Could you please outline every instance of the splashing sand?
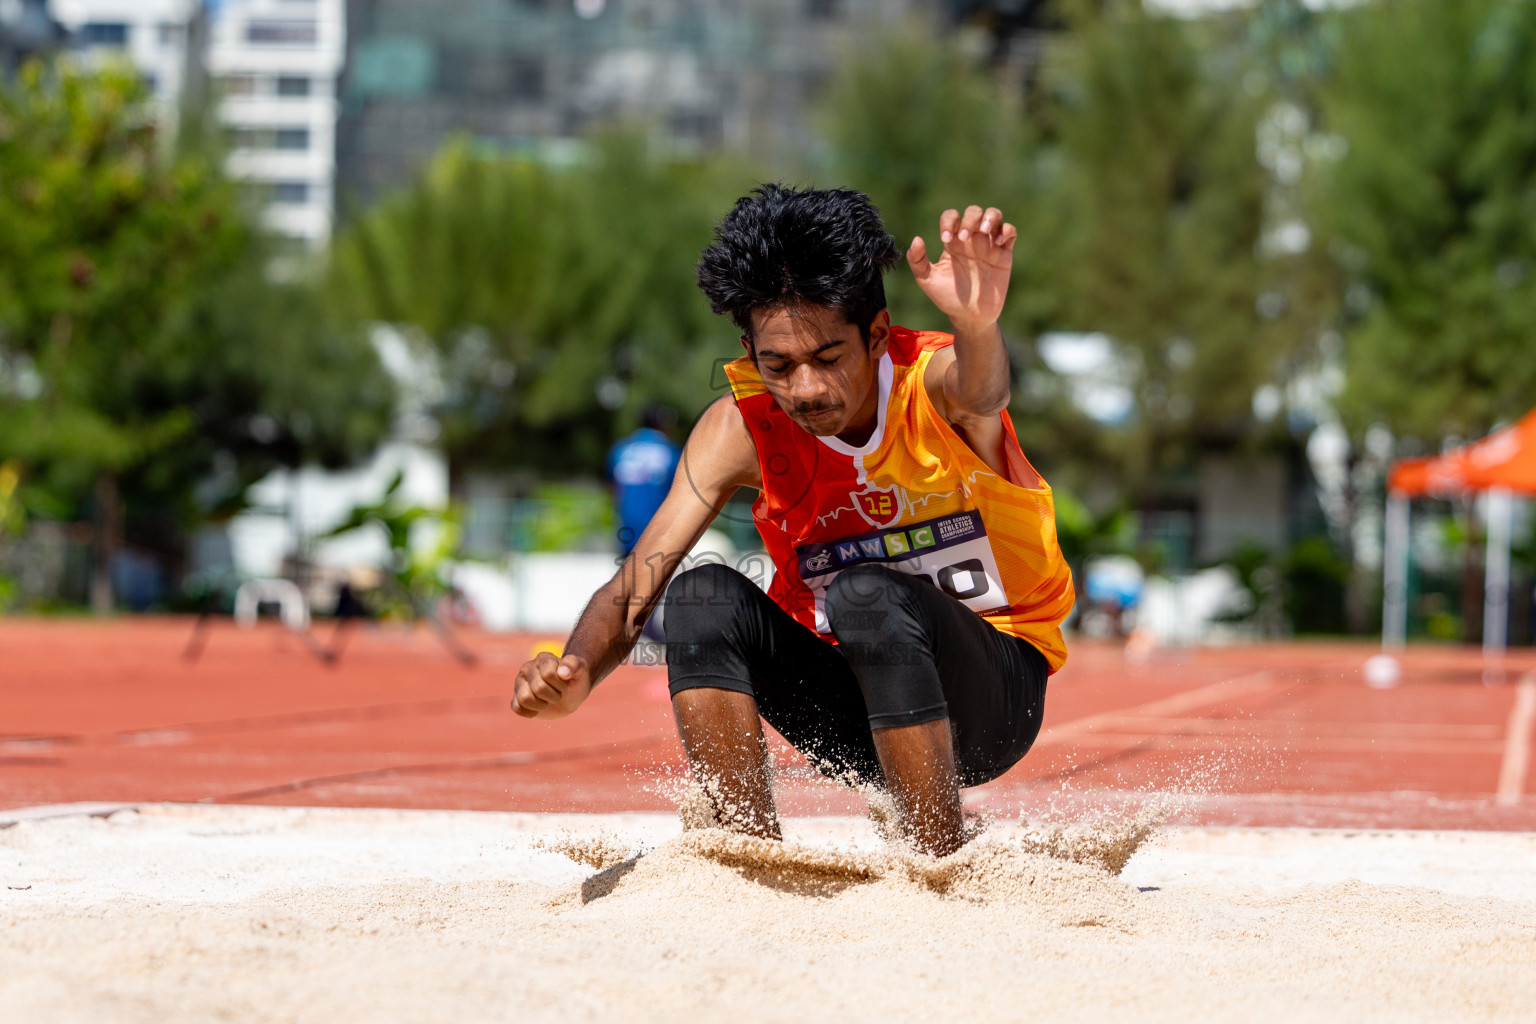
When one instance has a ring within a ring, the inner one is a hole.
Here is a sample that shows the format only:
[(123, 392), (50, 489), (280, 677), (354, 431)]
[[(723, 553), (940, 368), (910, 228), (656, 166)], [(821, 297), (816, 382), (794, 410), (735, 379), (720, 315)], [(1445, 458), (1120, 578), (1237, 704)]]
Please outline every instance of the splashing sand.
[[(321, 1022), (626, 1020), (644, 1024), (727, 1017), (735, 1024), (828, 1020), (881, 1022), (1040, 1019), (1163, 1021), (1525, 1020), (1536, 997), (1536, 888), (1527, 876), (1536, 838), (1453, 833), (1432, 837), (1241, 830), (1242, 850), (1223, 859), (1211, 851), (1223, 830), (1174, 832), (1116, 876), (1130, 848), (1145, 852), (1148, 824), (993, 826), (954, 856), (935, 861), (880, 844), (867, 822), (787, 821), (791, 841), (777, 844), (642, 816), (598, 818), (200, 806), (94, 819), (35, 822), (0, 831), (0, 872), (28, 889), (0, 889), (0, 1017), (53, 1023), (198, 1024), (207, 1020)], [(1394, 849), (1418, 863), (1419, 887), (1451, 874), (1500, 880), (1482, 895), (1343, 880), (1369, 867), (1362, 848)], [(1285, 867), (1290, 879), (1278, 887), (1261, 884)]]
[(1095, 865), (1117, 876), (1139, 849), (1153, 838), (1158, 827), (1172, 814), (1177, 802), (1171, 799), (1159, 799), (1149, 803), (1126, 819), (1077, 824), (1021, 826), (1021, 833), (1014, 841), (1024, 850), (1075, 863)]
[(538, 838), (533, 841), (532, 848), (560, 854), (580, 864), (603, 870), (630, 859), (633, 854), (632, 844), (615, 836), (603, 834), (591, 835), (565, 834)]
[(922, 854), (899, 842), (890, 842), (889, 802), (871, 798), (871, 821), (888, 842), (878, 850), (836, 849), (763, 839), (713, 827), (699, 827), (709, 805), (686, 795), (681, 804), (685, 832), (653, 851), (632, 853), (606, 840), (541, 842), (541, 846), (601, 870), (545, 904), (553, 909), (584, 905), (599, 899), (668, 900), (679, 893), (720, 892), (722, 887), (744, 882), (779, 893), (803, 897), (830, 898), (860, 886), (869, 889), (859, 900), (880, 899), (870, 894), (941, 897), (974, 903), (1014, 906), (1040, 918), (1066, 924), (1107, 926), (1132, 931), (1134, 888), (1115, 879), (1137, 849), (1151, 837), (1166, 811), (1154, 806), (1131, 819), (1086, 825), (990, 829), (978, 822), (977, 833), (959, 852), (940, 858)]

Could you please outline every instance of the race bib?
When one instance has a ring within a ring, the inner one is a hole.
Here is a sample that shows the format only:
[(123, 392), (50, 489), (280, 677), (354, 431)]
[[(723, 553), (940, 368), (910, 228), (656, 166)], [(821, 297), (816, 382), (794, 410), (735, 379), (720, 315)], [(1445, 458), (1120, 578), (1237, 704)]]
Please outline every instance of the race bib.
[(830, 632), (823, 605), (827, 589), (838, 574), (852, 565), (875, 562), (912, 575), (921, 575), (980, 615), (1008, 608), (1000, 573), (979, 511), (973, 510), (900, 527), (892, 527), (830, 542), (807, 544), (796, 548), (799, 572), (815, 599), (816, 630), (822, 633)]

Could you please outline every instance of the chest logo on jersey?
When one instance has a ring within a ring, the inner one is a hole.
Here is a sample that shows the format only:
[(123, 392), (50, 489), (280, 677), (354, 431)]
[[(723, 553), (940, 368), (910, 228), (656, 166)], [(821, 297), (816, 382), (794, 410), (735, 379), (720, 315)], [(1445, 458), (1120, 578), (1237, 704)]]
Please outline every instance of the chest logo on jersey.
[(924, 578), (977, 613), (985, 615), (1008, 607), (1008, 599), (997, 560), (979, 510), (972, 509), (900, 527), (888, 528), (826, 542), (815, 542), (795, 548), (801, 581), (812, 594), (816, 610), (816, 630), (828, 632), (824, 609), (826, 591), (838, 573), (858, 564), (876, 564)]
[(862, 490), (850, 492), (849, 496), (861, 516), (872, 526), (879, 529), (893, 525), (901, 515), (903, 510), (902, 493), (898, 487), (878, 488), (868, 483)]

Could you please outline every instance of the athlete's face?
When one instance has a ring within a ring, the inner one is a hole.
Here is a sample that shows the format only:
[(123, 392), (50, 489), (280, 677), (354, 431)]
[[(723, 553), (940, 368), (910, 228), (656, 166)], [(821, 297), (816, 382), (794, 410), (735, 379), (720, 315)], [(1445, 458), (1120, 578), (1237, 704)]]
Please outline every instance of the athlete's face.
[(857, 326), (835, 310), (817, 305), (759, 311), (753, 315), (753, 340), (741, 339), (755, 359), (761, 377), (783, 411), (812, 435), (824, 436), (870, 434), (877, 423), (878, 365), (888, 346), (890, 325), (888, 313), (882, 310), (873, 321), (867, 346)]

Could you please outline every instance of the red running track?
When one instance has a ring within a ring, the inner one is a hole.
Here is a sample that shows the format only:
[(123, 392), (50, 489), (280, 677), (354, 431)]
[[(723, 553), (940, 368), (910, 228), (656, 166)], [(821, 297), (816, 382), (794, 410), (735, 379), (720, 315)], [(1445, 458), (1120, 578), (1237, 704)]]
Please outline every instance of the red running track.
[[(625, 667), (603, 684), (578, 715), (558, 723), (526, 722), (506, 709), (514, 670), (542, 637), (472, 634), (465, 639), (480, 657), (475, 668), (456, 663), (428, 632), (382, 627), (357, 630), (336, 667), (325, 667), (276, 624), (243, 632), (226, 621), (215, 624), (197, 661), (183, 659), (192, 620), (137, 618), (106, 621), (0, 619), (0, 809), (81, 801), (128, 803), (162, 801), (543, 811), (664, 810), (685, 774), (661, 668)], [(1536, 830), (1532, 737), (1536, 708), (1536, 650), (1517, 651), (1505, 662), (1505, 684), (1485, 686), (1481, 654), (1466, 648), (1425, 646), (1407, 651), (1402, 685), (1383, 691), (1365, 686), (1360, 671), (1370, 644), (1296, 643), (1158, 652), (1142, 664), (1128, 663), (1118, 646), (1076, 643), (1068, 666), (1051, 682), (1044, 730), (1033, 752), (1003, 778), (967, 794), (967, 803), (1009, 816), (1136, 800), (1158, 790), (1184, 793), (1175, 821), (1212, 824)], [(857, 813), (863, 804), (853, 795), (820, 781), (780, 742), (781, 806), (787, 813)]]

